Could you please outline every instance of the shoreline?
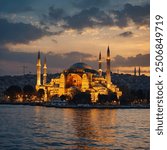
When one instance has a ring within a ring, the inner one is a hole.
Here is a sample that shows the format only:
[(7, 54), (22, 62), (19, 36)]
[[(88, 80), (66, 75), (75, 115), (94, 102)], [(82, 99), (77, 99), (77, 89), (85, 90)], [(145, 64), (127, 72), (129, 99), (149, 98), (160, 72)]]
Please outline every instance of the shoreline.
[(1, 101), (0, 105), (21, 105), (36, 106), (48, 107), (57, 108), (68, 108), (83, 109), (150, 109), (150, 105), (61, 105), (63, 106), (59, 105), (53, 105), (46, 103), (2, 103)]

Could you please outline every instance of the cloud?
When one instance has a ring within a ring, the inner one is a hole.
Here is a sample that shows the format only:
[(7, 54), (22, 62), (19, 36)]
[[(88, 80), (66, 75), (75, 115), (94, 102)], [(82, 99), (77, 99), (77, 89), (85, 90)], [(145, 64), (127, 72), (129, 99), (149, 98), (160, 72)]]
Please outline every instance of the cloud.
[(92, 58), (94, 58), (94, 56), (90, 54), (86, 53), (79, 52), (75, 51), (70, 51), (72, 52), (64, 53), (57, 53), (59, 54), (51, 53), (44, 54), (42, 55), (46, 55), (48, 61), (48, 65), (53, 68), (53, 67), (58, 68), (66, 69), (72, 65), (74, 63), (82, 61), (82, 62), (86, 62), (90, 64), (91, 62), (91, 61), (87, 59)]
[(33, 1), (34, 0), (13, 0), (15, 1), (9, 0), (0, 0), (0, 12), (7, 13), (17, 13), (28, 12), (33, 11), (33, 7), (32, 9), (31, 4)]
[(108, 6), (110, 4), (110, 0), (79, 0), (75, 1), (75, 0), (72, 2), (75, 7), (79, 8), (83, 8), (98, 7), (98, 6), (101, 7)]
[[(48, 69), (59, 69), (63, 70), (68, 68), (73, 64), (81, 61), (86, 63), (90, 65), (95, 69), (97, 69), (98, 65), (97, 57), (93, 55), (88, 53), (84, 53), (75, 51), (70, 51), (72, 52), (64, 53), (60, 53), (56, 54), (52, 52), (45, 53), (41, 53), (41, 57), (42, 63), (43, 65), (44, 56), (46, 56), (47, 60)], [(0, 65), (0, 70), (1, 70), (5, 71), (0, 73), (3, 74), (6, 72), (10, 72), (10, 67), (11, 65), (11, 70), (17, 70), (19, 64), (19, 67), (25, 64), (29, 64), (29, 71), (35, 73), (36, 64), (37, 58), (37, 51), (33, 53), (23, 52), (17, 52), (11, 51), (5, 47), (1, 47), (0, 50), (0, 63), (5, 62), (5, 66), (9, 66), (8, 68), (4, 67), (4, 65)], [(150, 65), (150, 55), (148, 54), (138, 54), (137, 56), (131, 57), (126, 58), (122, 56), (118, 55), (111, 61), (111, 66), (114, 67), (127, 67), (136, 66), (149, 67)], [(103, 69), (105, 68), (106, 64), (105, 60), (103, 63)], [(14, 64), (18, 64), (15, 67)]]
[(148, 24), (149, 26), (149, 24), (148, 20), (149, 22), (150, 10), (150, 6), (151, 5), (147, 4), (143, 6), (133, 6), (130, 4), (126, 4), (124, 7), (124, 11), (127, 16), (133, 20), (133, 22), (135, 22), (137, 24)]
[(38, 39), (45, 35), (49, 35), (50, 33), (46, 31), (36, 27), (30, 24), (20, 23), (13, 23), (1, 18), (0, 21), (0, 44), (13, 43), (13, 44), (22, 43), (27, 43), (34, 40)]
[(18, 52), (11, 51), (5, 47), (3, 46), (1, 46), (0, 49), (0, 60), (8, 61), (11, 62), (9, 61), (16, 62), (20, 62), (20, 64), (25, 63), (32, 62), (30, 63), (34, 62), (30, 60), (35, 60), (35, 56), (34, 53)]
[[(92, 0), (94, 1), (89, 1), (92, 7), (85, 8), (81, 9), (72, 15), (67, 15), (63, 9), (62, 8), (58, 8), (50, 7), (49, 10), (49, 17), (48, 22), (50, 19), (50, 22), (56, 25), (61, 21), (61, 27), (67, 29), (74, 29), (80, 31), (86, 28), (90, 28), (108, 26), (117, 26), (121, 28), (129, 26), (129, 22), (133, 22), (137, 25), (144, 25), (149, 26), (150, 14), (150, 5), (148, 4), (143, 5), (139, 6), (135, 5), (127, 4), (124, 5), (123, 9), (115, 10), (113, 10), (101, 9), (97, 7), (103, 1), (98, 1), (97, 6), (92, 6), (95, 4), (96, 0)], [(77, 5), (87, 5), (87, 0), (85, 1), (78, 1), (73, 4)], [(106, 4), (108, 3), (103, 3)]]
[(150, 5), (148, 4), (141, 6), (134, 6), (130, 4), (125, 4), (124, 7), (124, 9), (120, 10), (115, 10), (111, 12), (115, 15), (114, 19), (117, 21), (115, 21), (115, 25), (119, 26), (120, 27), (124, 27), (128, 26), (128, 24), (129, 20), (133, 21), (136, 25), (145, 25), (149, 26), (150, 14)]
[(139, 54), (133, 57), (130, 57), (126, 58), (122, 56), (118, 55), (115, 57), (111, 63), (112, 66), (117, 67), (123, 67), (138, 66), (144, 66), (142, 67), (150, 66), (150, 54)]
[(66, 23), (65, 27), (67, 28), (78, 29), (76, 30), (81, 30), (88, 27), (91, 28), (98, 26), (106, 26), (113, 25), (113, 21), (111, 17), (106, 13), (102, 10), (98, 9), (100, 8), (93, 7), (92, 8), (86, 9), (83, 10), (76, 14), (72, 16), (68, 16), (64, 18), (64, 19)]
[(134, 34), (130, 31), (125, 31), (127, 32), (120, 33), (119, 36), (126, 37), (130, 37)]
[(60, 20), (64, 17), (65, 13), (65, 11), (61, 8), (55, 8), (52, 6), (50, 7), (49, 8), (49, 17), (52, 18), (56, 21), (56, 20)]
[[(94, 56), (90, 54), (86, 53), (79, 52), (75, 51), (72, 51), (68, 53), (60, 53), (56, 54), (52, 52), (45, 53), (41, 53), (41, 57), (42, 63), (45, 55), (47, 59), (48, 70), (50, 68), (59, 68), (64, 69), (69, 67), (74, 63), (81, 61), (86, 62), (89, 64), (93, 64), (92, 61), (88, 60), (90, 58), (94, 58)], [(20, 66), (26, 64), (30, 64), (34, 66), (34, 68), (36, 67), (37, 55), (37, 51), (33, 53), (23, 52), (17, 52), (11, 51), (8, 49), (4, 47), (0, 47), (0, 64), (2, 60), (4, 62), (6, 62), (6, 64), (5, 66), (9, 64), (20, 64)], [(4, 70), (6, 69), (2, 66), (0, 66), (0, 69)], [(33, 72), (32, 69), (31, 72)], [(18, 67), (17, 65), (16, 68)], [(5, 72), (7, 72), (6, 70)]]

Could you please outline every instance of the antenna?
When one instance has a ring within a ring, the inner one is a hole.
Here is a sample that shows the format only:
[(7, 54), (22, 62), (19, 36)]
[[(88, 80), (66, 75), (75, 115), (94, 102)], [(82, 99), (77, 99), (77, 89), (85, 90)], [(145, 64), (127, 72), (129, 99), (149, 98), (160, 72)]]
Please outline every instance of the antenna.
[(29, 68), (25, 65), (22, 66), (23, 71), (23, 75), (27, 74), (26, 73), (26, 69)]
[(81, 56), (79, 62), (82, 62), (82, 59)]

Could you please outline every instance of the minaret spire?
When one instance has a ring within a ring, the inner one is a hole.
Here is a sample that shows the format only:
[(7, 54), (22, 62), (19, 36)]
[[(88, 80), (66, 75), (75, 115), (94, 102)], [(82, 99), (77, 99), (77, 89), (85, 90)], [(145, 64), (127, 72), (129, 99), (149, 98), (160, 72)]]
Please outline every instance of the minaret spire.
[(43, 74), (43, 84), (44, 86), (47, 82), (47, 69), (46, 56), (45, 57), (44, 61)]
[(107, 52), (107, 59), (109, 57), (110, 59), (110, 50), (108, 45)]
[(134, 76), (136, 76), (136, 66), (134, 69)]
[(40, 51), (38, 51), (38, 61), (40, 58)]
[(141, 74), (141, 70), (139, 65), (138, 73), (139, 77)]
[(102, 64), (101, 55), (101, 51), (99, 54), (99, 59), (98, 64), (99, 62), (99, 66), (98, 73), (99, 71), (99, 76), (102, 76)]
[(36, 85), (38, 86), (41, 85), (41, 64), (40, 55), (40, 51), (38, 51), (38, 56), (37, 63), (36, 68), (37, 66), (37, 81)]
[(106, 66), (107, 65), (106, 75), (107, 87), (109, 88), (111, 84), (111, 75), (110, 71), (111, 73), (110, 66), (110, 50), (108, 45), (107, 52)]

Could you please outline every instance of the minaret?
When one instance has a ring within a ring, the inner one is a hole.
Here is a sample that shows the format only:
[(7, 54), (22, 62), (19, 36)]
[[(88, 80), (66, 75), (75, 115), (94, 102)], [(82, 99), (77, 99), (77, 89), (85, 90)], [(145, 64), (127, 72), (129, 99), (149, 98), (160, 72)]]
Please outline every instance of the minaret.
[(111, 84), (111, 80), (110, 67), (110, 50), (108, 45), (107, 54), (106, 64), (107, 66), (106, 74), (107, 88), (109, 88)]
[(99, 59), (98, 64), (99, 62), (99, 66), (98, 73), (99, 71), (99, 76), (102, 76), (102, 64), (101, 55), (101, 51), (99, 54)]
[(140, 66), (139, 65), (138, 74), (140, 77), (141, 71)]
[(40, 56), (40, 52), (38, 52), (38, 58), (36, 68), (37, 66), (37, 84), (35, 85), (40, 86), (41, 84), (41, 63)]
[(47, 82), (47, 70), (46, 57), (45, 57), (44, 61), (43, 74), (43, 84), (44, 86)]
[(136, 76), (136, 66), (134, 69), (134, 76)]

